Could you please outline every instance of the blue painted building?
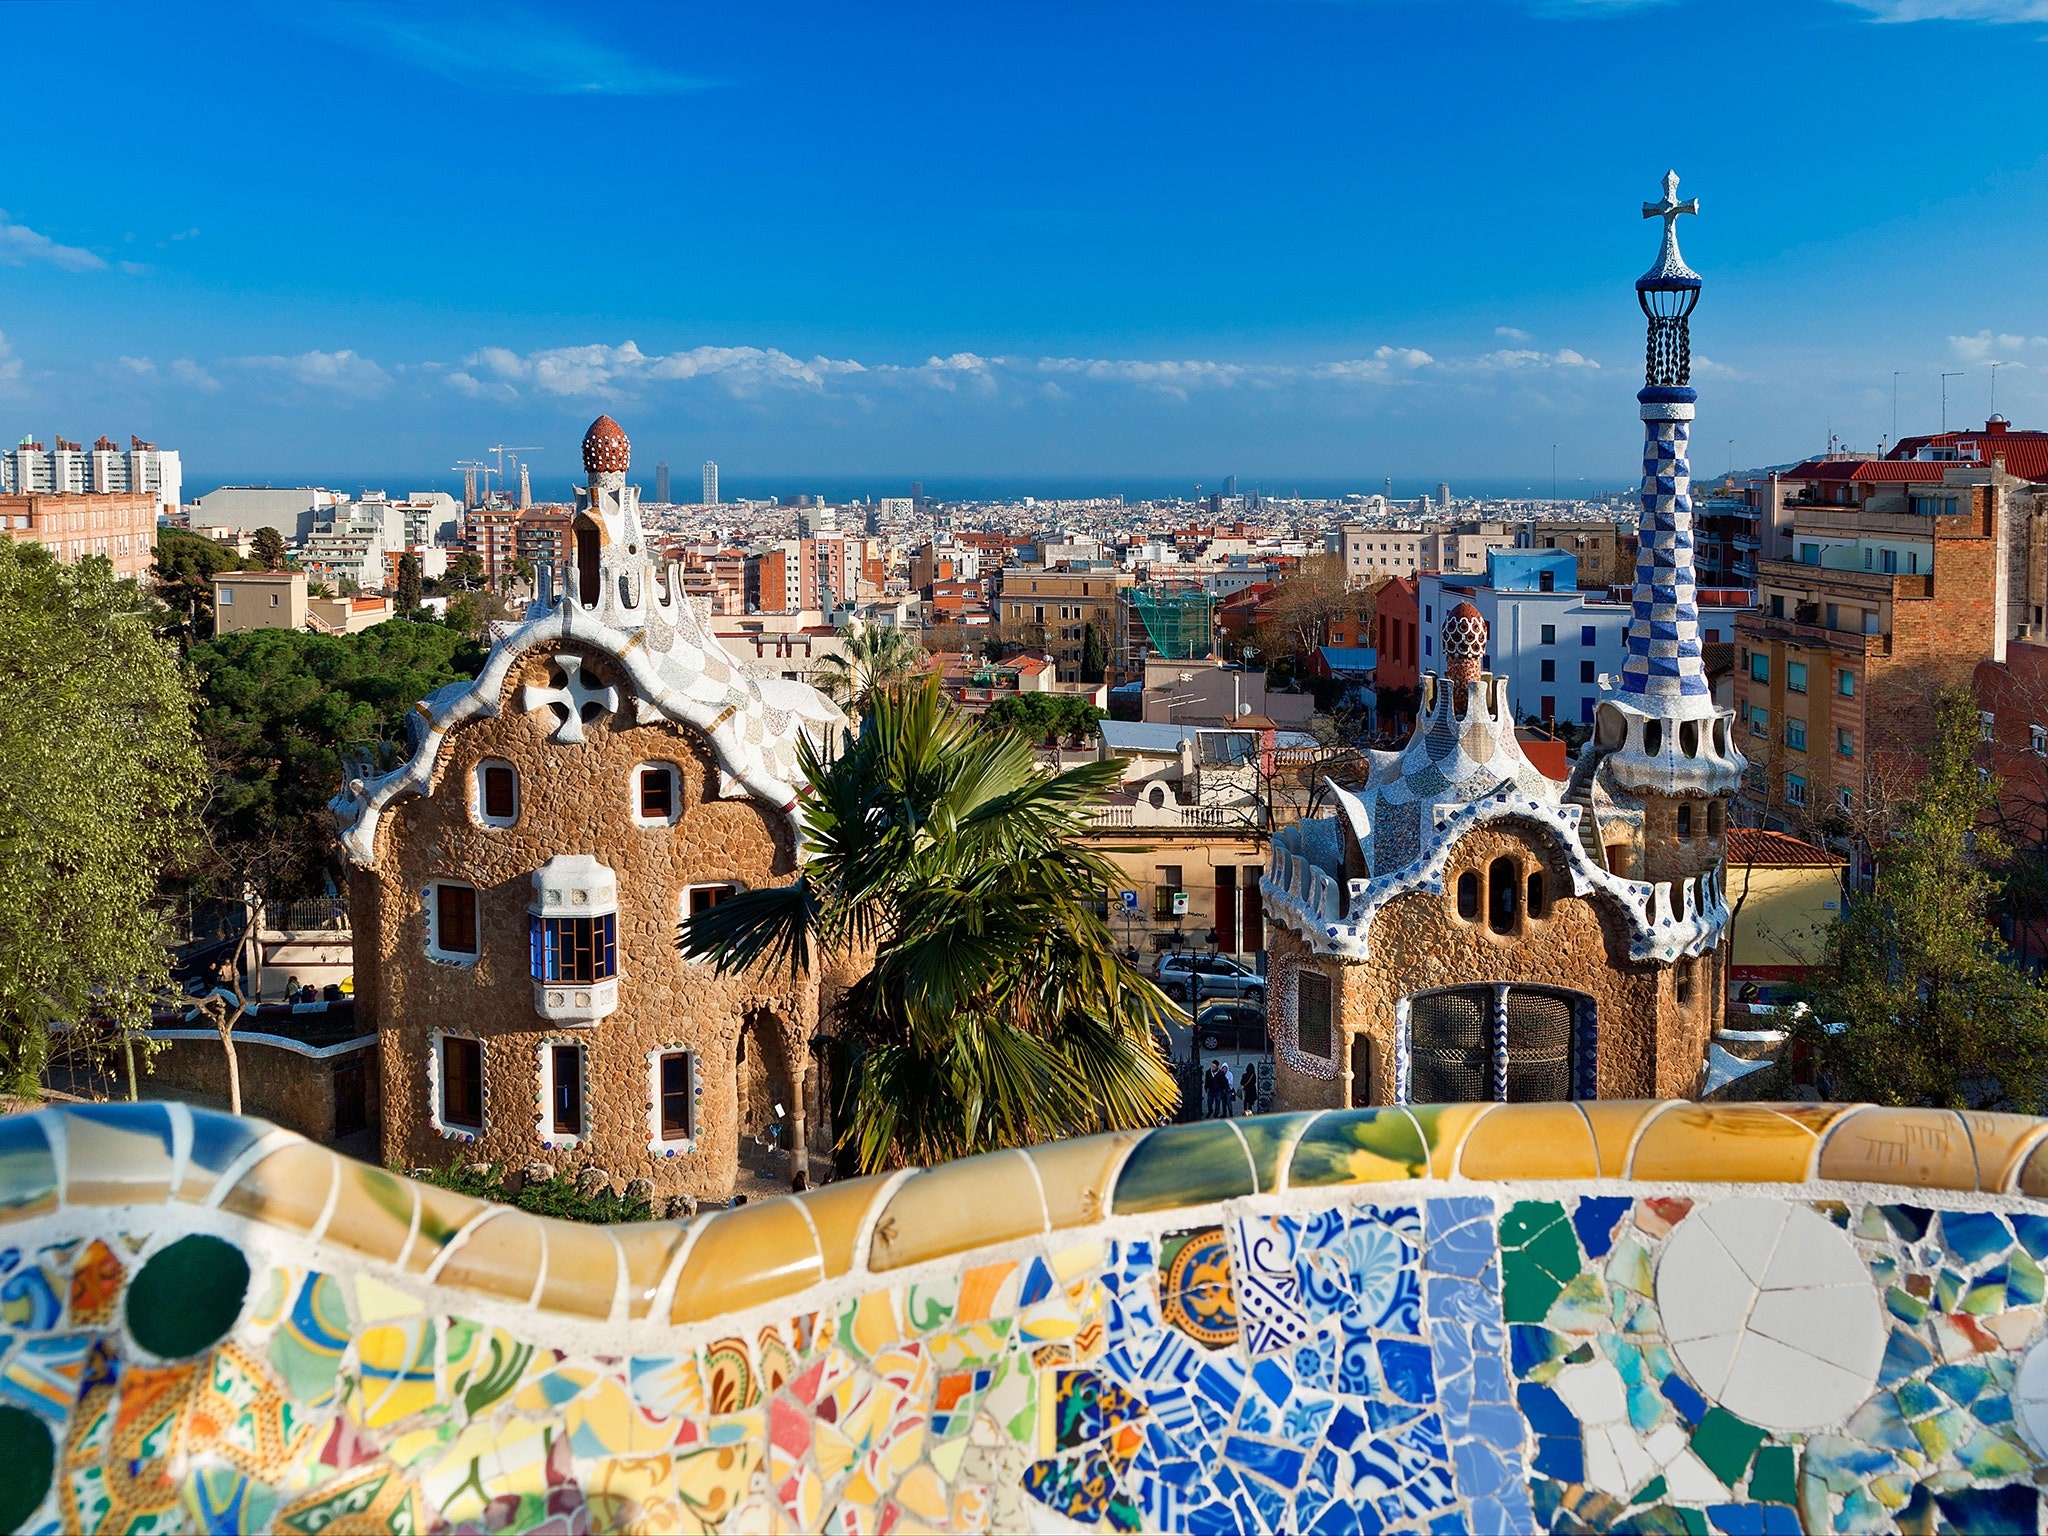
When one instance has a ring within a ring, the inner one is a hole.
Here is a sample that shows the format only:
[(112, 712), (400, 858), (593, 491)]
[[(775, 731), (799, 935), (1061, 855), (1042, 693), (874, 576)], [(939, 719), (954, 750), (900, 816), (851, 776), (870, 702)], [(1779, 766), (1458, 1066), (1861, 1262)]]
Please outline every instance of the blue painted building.
[(1611, 600), (1605, 590), (1584, 593), (1576, 588), (1577, 562), (1572, 552), (1559, 550), (1489, 550), (1485, 578), (1424, 574), (1419, 585), (1423, 670), (1440, 670), (1442, 660), (1433, 653), (1444, 612), (1461, 600), (1471, 602), (1487, 621), (1489, 642), (1486, 670), (1506, 678), (1519, 715), (1574, 724), (1591, 724), (1600, 694), (1600, 677), (1621, 674), (1632, 612), (1630, 602)]

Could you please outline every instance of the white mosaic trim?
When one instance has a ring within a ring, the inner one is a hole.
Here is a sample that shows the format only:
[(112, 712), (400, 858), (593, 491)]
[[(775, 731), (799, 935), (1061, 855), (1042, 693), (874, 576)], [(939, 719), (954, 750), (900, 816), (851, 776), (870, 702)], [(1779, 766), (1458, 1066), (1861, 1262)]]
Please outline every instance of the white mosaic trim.
[[(584, 1145), (590, 1138), (589, 1060), (585, 1042), (568, 1035), (544, 1035), (536, 1048), (536, 1134), (542, 1145), (550, 1149), (572, 1151)], [(553, 1128), (552, 1104), (554, 1083), (552, 1051), (557, 1047), (577, 1049), (583, 1058), (579, 1076), (580, 1092), (579, 1117), (584, 1129), (581, 1135), (556, 1132)]]
[(475, 1042), (478, 1046), (481, 1066), (484, 1043), (481, 1037), (436, 1029), (429, 1033), (427, 1060), (429, 1125), (442, 1139), (464, 1144), (474, 1144), (480, 1140), (484, 1129), (489, 1123), (489, 1091), (487, 1074), (480, 1071), (480, 1125), (474, 1128), (447, 1124), (442, 1117), (442, 1041), (449, 1036)]
[[(1300, 1076), (1331, 1082), (1340, 1076), (1337, 1061), (1304, 1053), (1298, 1047), (1298, 982), (1302, 968), (1299, 955), (1289, 953), (1276, 958), (1269, 980), (1269, 999), (1277, 1005), (1278, 1023), (1269, 1012), (1268, 1033), (1277, 1058)], [(1341, 1051), (1347, 1038), (1338, 1012), (1341, 992), (1335, 978), (1331, 978), (1332, 1005), (1331, 1038), (1333, 1051)]]
[(698, 1147), (698, 1138), (695, 1134), (684, 1140), (665, 1140), (661, 1134), (660, 1060), (664, 1055), (681, 1054), (688, 1060), (692, 1132), (700, 1125), (703, 1091), (698, 1050), (685, 1043), (673, 1042), (658, 1045), (645, 1053), (647, 1098), (647, 1146), (650, 1157), (669, 1159), (694, 1153)]

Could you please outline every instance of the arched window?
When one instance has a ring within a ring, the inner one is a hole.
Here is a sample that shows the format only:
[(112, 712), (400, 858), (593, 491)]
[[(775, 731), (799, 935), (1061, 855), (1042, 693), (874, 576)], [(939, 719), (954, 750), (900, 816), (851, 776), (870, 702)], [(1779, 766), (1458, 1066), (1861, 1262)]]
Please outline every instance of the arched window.
[(1463, 920), (1476, 922), (1480, 915), (1480, 882), (1476, 872), (1468, 871), (1459, 875), (1457, 883), (1457, 913)]
[(587, 517), (580, 517), (574, 525), (575, 552), (579, 600), (585, 608), (595, 608), (600, 597), (601, 575), (601, 534), (596, 524)]
[(1692, 999), (1694, 987), (1694, 960), (1681, 961), (1675, 972), (1675, 995), (1677, 1003), (1681, 1006), (1688, 1006)]
[(1542, 919), (1546, 914), (1547, 909), (1544, 876), (1541, 870), (1531, 871), (1527, 881), (1527, 893), (1526, 908), (1527, 916), (1532, 919)]
[(1724, 812), (1720, 801), (1713, 801), (1708, 804), (1706, 820), (1707, 832), (1710, 837), (1718, 837), (1722, 835), (1724, 824)]
[(1681, 803), (1676, 809), (1676, 825), (1677, 835), (1681, 838), (1690, 838), (1693, 830), (1692, 808), (1689, 803)]
[(1645, 723), (1643, 731), (1643, 751), (1646, 756), (1654, 757), (1661, 755), (1663, 740), (1663, 726), (1660, 721), (1652, 720)]
[(1517, 923), (1520, 875), (1517, 861), (1504, 855), (1491, 863), (1488, 878), (1488, 920), (1490, 928), (1496, 933), (1505, 934), (1515, 931)]

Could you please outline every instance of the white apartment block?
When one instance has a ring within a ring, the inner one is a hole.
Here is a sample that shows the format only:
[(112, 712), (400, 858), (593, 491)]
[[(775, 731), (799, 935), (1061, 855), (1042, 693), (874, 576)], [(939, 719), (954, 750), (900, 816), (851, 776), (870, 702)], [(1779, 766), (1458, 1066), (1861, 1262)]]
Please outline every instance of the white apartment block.
[(1342, 560), (1346, 586), (1360, 586), (1386, 578), (1415, 576), (1429, 566), (1425, 555), (1434, 538), (1414, 527), (1375, 528), (1348, 522), (1341, 527), (1337, 548)]
[(131, 436), (131, 447), (124, 451), (104, 435), (89, 449), (58, 436), (54, 450), (25, 437), (17, 447), (0, 453), (0, 494), (92, 494), (147, 493), (156, 496), (159, 514), (177, 510), (182, 499), (182, 473), (179, 454)]

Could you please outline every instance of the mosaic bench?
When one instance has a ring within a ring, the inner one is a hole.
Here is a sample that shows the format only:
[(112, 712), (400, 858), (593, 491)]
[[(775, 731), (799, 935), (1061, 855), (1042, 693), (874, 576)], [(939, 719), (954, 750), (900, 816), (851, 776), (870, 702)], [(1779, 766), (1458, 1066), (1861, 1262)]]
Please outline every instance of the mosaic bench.
[(50, 1109), (0, 1120), (0, 1526), (39, 1531), (946, 1531), (1074, 1529), (1303, 1532), (1617, 1530), (1750, 1536), (1799, 1531), (2039, 1531), (2048, 1462), (2048, 1344), (2042, 1344), (2048, 1232), (2048, 1121), (1863, 1107), (1602, 1103), (1363, 1110), (1267, 1117), (1086, 1138), (832, 1187), (684, 1222), (597, 1229), (532, 1217), (363, 1167), (260, 1121), (153, 1103)]

